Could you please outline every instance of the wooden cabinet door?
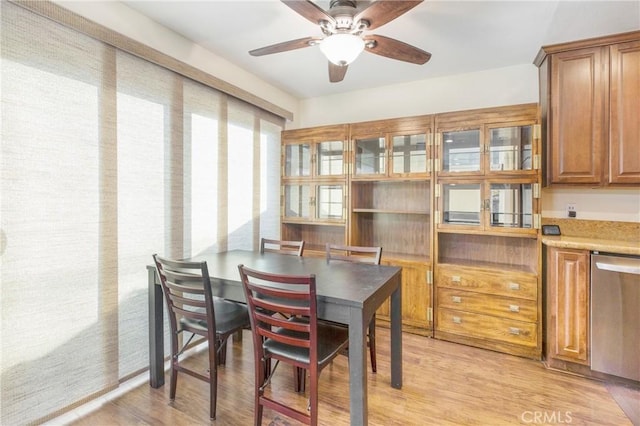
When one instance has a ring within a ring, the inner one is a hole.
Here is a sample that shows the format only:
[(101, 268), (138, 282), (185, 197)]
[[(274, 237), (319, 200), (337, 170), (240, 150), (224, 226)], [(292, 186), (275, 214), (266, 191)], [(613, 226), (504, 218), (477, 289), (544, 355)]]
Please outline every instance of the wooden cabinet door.
[(589, 252), (584, 250), (561, 249), (550, 247), (547, 251), (548, 268), (547, 273), (548, 301), (549, 305), (548, 314), (548, 355), (553, 358), (589, 365), (589, 357), (588, 353), (589, 339)]
[(551, 59), (550, 110), (550, 134), (547, 142), (548, 184), (601, 184), (605, 162), (606, 114), (606, 104), (608, 89), (608, 47), (596, 47), (558, 53), (553, 55)]
[[(430, 315), (432, 311), (432, 285), (427, 284), (427, 275), (430, 267), (429, 264), (414, 262), (394, 260), (389, 262), (382, 260), (382, 264), (402, 267), (401, 286), (402, 284), (402, 316), (403, 330), (424, 335), (431, 335), (432, 331), (432, 319)], [(377, 318), (386, 321), (390, 321), (390, 304), (388, 299), (377, 311)]]
[(431, 307), (431, 286), (427, 284), (427, 278), (428, 268), (427, 264), (413, 263), (402, 264), (402, 314), (403, 324), (422, 329), (431, 329), (431, 323), (428, 312)]
[(609, 183), (640, 184), (640, 41), (634, 41), (611, 46), (610, 53), (610, 92)]

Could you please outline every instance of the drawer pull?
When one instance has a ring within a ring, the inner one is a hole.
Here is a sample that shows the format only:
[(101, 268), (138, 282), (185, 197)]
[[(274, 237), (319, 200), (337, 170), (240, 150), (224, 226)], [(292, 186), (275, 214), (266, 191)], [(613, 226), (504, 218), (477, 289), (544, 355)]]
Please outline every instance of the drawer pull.
[(512, 282), (511, 281), (508, 285), (510, 290), (514, 290), (516, 291), (520, 290), (520, 284)]
[(519, 306), (517, 305), (509, 305), (509, 310), (512, 312), (520, 312)]
[(460, 303), (462, 302), (461, 297), (457, 296), (452, 296), (452, 301), (455, 303)]
[(455, 275), (451, 277), (451, 281), (454, 282), (458, 283), (461, 282), (461, 277), (456, 275)]
[(454, 315), (452, 319), (453, 323), (457, 324), (461, 324), (462, 321), (460, 317), (456, 316), (455, 317)]
[(520, 329), (515, 327), (509, 327), (509, 333), (513, 335), (519, 335), (520, 333)]

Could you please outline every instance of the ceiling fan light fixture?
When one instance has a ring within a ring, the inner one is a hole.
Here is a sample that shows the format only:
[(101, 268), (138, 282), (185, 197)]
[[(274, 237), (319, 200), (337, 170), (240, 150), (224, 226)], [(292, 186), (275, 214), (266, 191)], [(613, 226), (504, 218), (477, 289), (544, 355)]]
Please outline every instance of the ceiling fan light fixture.
[(346, 33), (344, 34), (334, 34), (327, 37), (320, 42), (320, 49), (330, 62), (340, 66), (345, 66), (353, 62), (364, 49), (365, 45), (364, 41), (361, 37), (351, 34)]

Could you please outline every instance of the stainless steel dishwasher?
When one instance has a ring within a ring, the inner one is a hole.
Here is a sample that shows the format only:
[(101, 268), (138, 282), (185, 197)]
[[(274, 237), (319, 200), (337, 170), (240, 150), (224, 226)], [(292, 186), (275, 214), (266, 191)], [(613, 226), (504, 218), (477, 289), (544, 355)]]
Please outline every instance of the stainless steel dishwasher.
[(640, 257), (609, 254), (593, 252), (591, 256), (591, 369), (597, 371), (634, 380), (640, 381)]

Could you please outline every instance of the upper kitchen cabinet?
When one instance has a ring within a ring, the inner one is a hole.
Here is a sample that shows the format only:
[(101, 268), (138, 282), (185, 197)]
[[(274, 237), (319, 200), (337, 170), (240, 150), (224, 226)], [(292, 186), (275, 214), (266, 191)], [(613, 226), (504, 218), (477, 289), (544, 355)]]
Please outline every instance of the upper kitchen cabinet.
[(439, 177), (490, 176), (512, 175), (536, 177), (540, 159), (535, 155), (539, 132), (537, 107), (536, 103), (505, 108), (496, 108), (439, 114), (436, 119), (435, 156), (436, 171)]
[(351, 178), (355, 180), (378, 180), (388, 178), (427, 178), (431, 175), (432, 115), (406, 118), (351, 124), (351, 136), (353, 155)]
[(436, 116), (436, 136), (434, 145), (436, 170), (435, 195), (437, 200), (436, 225), (438, 231), (524, 234), (537, 235), (539, 206), (539, 132), (537, 104), (520, 105), (440, 114)]
[(336, 126), (327, 126), (286, 131), (282, 135), (282, 176), (284, 180), (344, 180), (347, 173), (347, 165), (345, 158), (347, 147), (348, 125), (338, 125)]
[(640, 31), (542, 47), (534, 62), (539, 67), (540, 89), (540, 103), (544, 149), (543, 176), (545, 185), (566, 184), (591, 185), (640, 184), (640, 95)]

